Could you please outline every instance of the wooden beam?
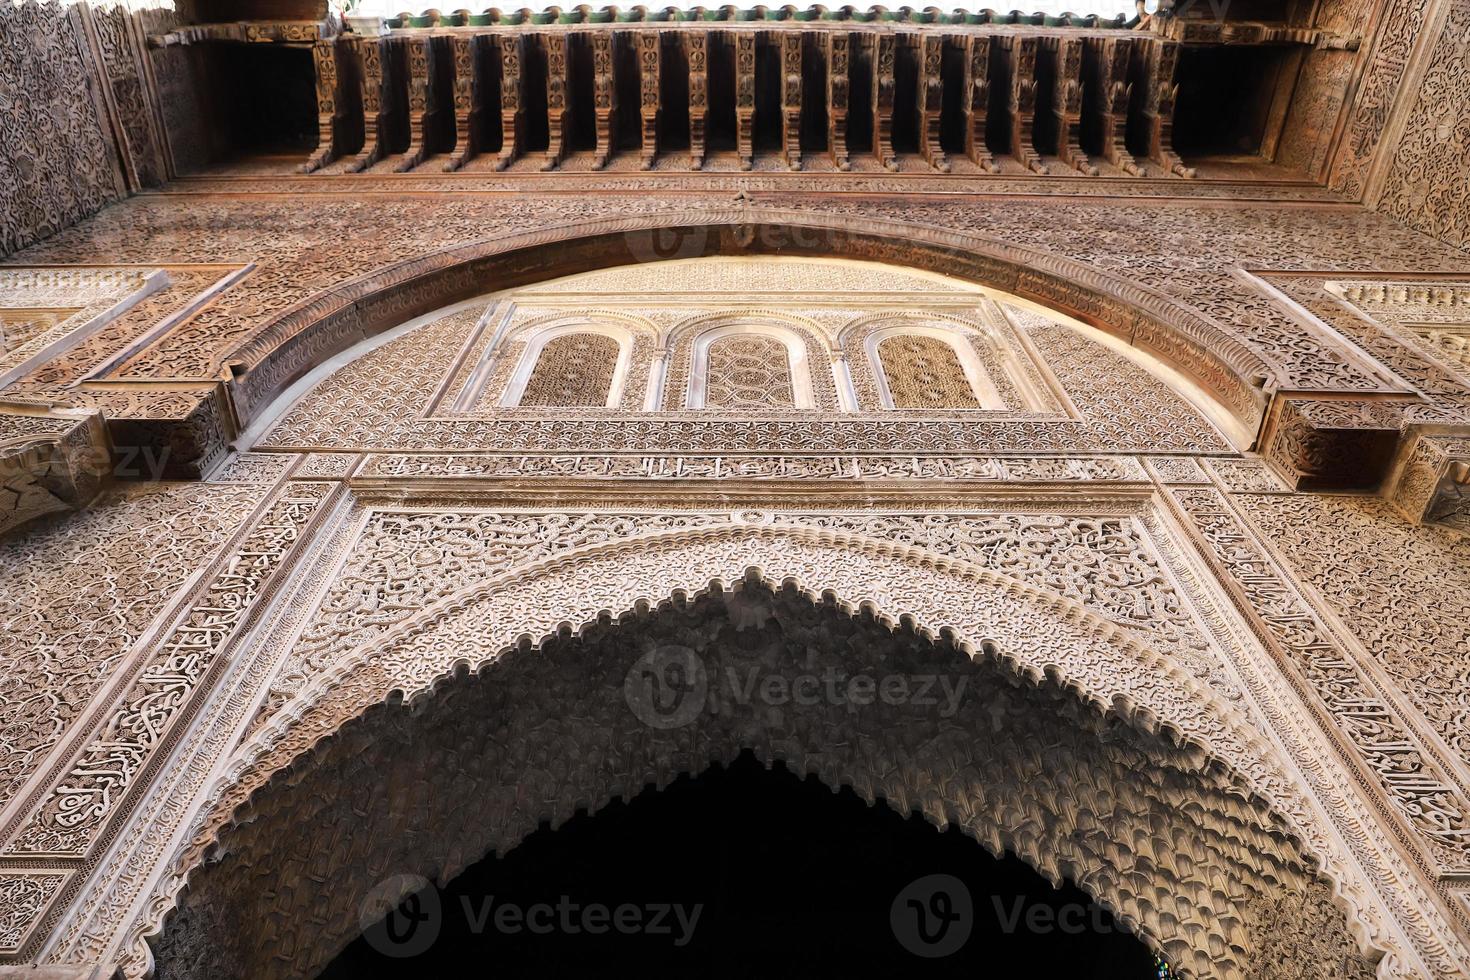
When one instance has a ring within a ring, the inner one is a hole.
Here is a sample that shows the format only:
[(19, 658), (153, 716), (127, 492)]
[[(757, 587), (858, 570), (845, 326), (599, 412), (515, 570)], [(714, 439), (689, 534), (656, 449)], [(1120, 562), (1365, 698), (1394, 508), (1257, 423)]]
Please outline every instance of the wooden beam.
[(433, 38), (428, 36), (421, 38), (414, 37), (407, 40), (409, 71), (409, 99), (410, 145), (394, 165), (394, 172), (406, 172), (423, 163), (427, 154), (428, 124), (432, 109), (434, 62), (434, 49)]
[(737, 154), (741, 170), (751, 170), (753, 165), (753, 122), (755, 101), (756, 34), (751, 31), (732, 32), (735, 48)]
[(708, 33), (700, 30), (686, 32), (682, 35), (689, 72), (690, 169), (701, 170), (706, 152), (708, 102)]
[(596, 141), (593, 166), (598, 170), (606, 165), (613, 151), (612, 133), (614, 116), (615, 93), (613, 61), (613, 37), (610, 31), (601, 30), (588, 33), (592, 49), (594, 106)]
[(312, 46), (318, 116), (318, 143), (316, 149), (307, 161), (299, 168), (301, 173), (311, 173), (335, 159), (340, 153), (336, 134), (339, 102), (339, 75), (337, 63), (335, 39), (317, 39)]
[(1127, 79), (1134, 38), (1089, 38), (1088, 45), (1097, 45), (1096, 56), (1093, 60), (1094, 74), (1090, 81), (1098, 95), (1097, 107), (1102, 156), (1105, 160), (1131, 176), (1142, 176), (1142, 170), (1126, 148), (1125, 137), (1129, 106), (1133, 86)]
[(801, 99), (802, 93), (802, 33), (794, 30), (779, 31), (780, 39), (780, 57), (782, 77), (781, 98), (782, 128), (782, 151), (785, 162), (789, 170), (800, 170), (802, 166), (800, 140)]
[(1054, 50), (1055, 65), (1052, 105), (1057, 137), (1057, 153), (1063, 164), (1072, 169), (1089, 176), (1097, 176), (1098, 168), (1092, 165), (1080, 144), (1083, 97), (1082, 78), (1083, 40), (1078, 37), (1056, 35), (1047, 38), (1048, 46)]
[(641, 136), (640, 169), (652, 170), (657, 154), (657, 135), (660, 99), (661, 31), (644, 30), (636, 33), (636, 37), (640, 82), (640, 104)]
[(571, 113), (568, 104), (568, 36), (565, 31), (539, 32), (535, 35), (543, 46), (546, 58), (547, 108), (549, 138), (547, 152), (540, 169), (544, 171), (554, 170), (560, 163), (566, 154)]
[(983, 35), (970, 35), (965, 40), (965, 63), (964, 86), (962, 103), (965, 122), (965, 147), (968, 158), (984, 171), (991, 173), (999, 172), (987, 144), (987, 125), (990, 91), (990, 66), (991, 38)]
[(949, 172), (951, 168), (941, 145), (941, 120), (943, 96), (942, 64), (945, 38), (940, 34), (926, 33), (916, 39), (919, 46), (919, 76), (916, 96), (919, 125), (918, 139), (921, 155), (932, 166), (942, 172)]
[(522, 79), (522, 35), (515, 32), (498, 34), (499, 48), (501, 122), (502, 142), (495, 163), (495, 170), (505, 170), (518, 154), (523, 127), (521, 87)]
[(360, 60), (361, 98), (364, 115), (364, 141), (362, 149), (344, 168), (347, 172), (360, 172), (374, 165), (385, 156), (384, 130), (391, 117), (389, 90), (389, 69), (385, 64), (387, 39), (379, 37), (354, 37), (353, 44)]
[(478, 36), (471, 34), (456, 34), (451, 40), (453, 54), (456, 148), (443, 168), (447, 173), (457, 170), (479, 151), (476, 139), (477, 120), (480, 114), (482, 98), (477, 69)]
[(891, 33), (873, 35), (872, 83), (873, 151), (881, 166), (891, 171), (897, 169), (897, 162), (892, 147), (892, 134), (896, 65), (896, 37)]
[(850, 168), (847, 143), (847, 135), (850, 79), (849, 70), (850, 34), (840, 31), (835, 31), (825, 35), (827, 47), (827, 79), (828, 141), (829, 151), (836, 167), (843, 172)]

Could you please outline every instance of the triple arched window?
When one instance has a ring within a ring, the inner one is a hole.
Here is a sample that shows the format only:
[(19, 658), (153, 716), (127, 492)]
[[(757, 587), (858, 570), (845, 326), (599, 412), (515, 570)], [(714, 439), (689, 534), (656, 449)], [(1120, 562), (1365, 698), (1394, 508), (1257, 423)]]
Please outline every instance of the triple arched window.
[[(819, 409), (825, 411), (959, 411), (1025, 409), (1027, 398), (1013, 404), (1016, 386), (1007, 367), (1012, 358), (985, 334), (973, 327), (900, 314), (853, 321), (832, 345), (815, 322), (799, 325), (762, 317), (701, 317), (702, 322), (674, 328), (662, 343), (650, 324), (636, 335), (621, 324), (579, 317), (513, 335), (493, 358), (505, 366), (497, 370), (487, 361), (482, 391), (500, 388), (499, 407), (538, 409), (704, 409), (738, 413)], [(631, 384), (633, 404), (626, 402), (624, 389)]]

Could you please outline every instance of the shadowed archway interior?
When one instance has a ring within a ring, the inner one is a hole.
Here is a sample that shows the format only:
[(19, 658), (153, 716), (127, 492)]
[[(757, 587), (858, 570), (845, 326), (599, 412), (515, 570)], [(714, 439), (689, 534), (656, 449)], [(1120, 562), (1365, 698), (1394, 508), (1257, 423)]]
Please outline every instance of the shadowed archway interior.
[[(945, 642), (802, 593), (748, 582), (738, 589), (686, 596), (501, 656), (477, 673), (447, 678), (428, 696), (374, 706), (305, 753), (255, 794), (223, 833), (207, 864), (195, 871), (153, 946), (158, 977), (316, 975), (381, 912), (362, 918), (374, 901), (407, 897), (415, 875), (445, 885), (490, 853), (505, 854), (542, 829), (749, 753), (857, 796), (956, 830), (995, 856), (1012, 854), (1057, 887), (1072, 882), (1188, 976), (1241, 978), (1371, 977), (1374, 967), (1358, 953), (1328, 884), (1281, 818), (1199, 748), (1130, 726), (1119, 714), (1101, 712), (1047, 681), (1035, 687), (989, 660), (975, 660)], [(694, 710), (650, 716), (628, 692), (628, 679), (661, 650), (692, 656), (677, 686), (699, 690)], [(881, 692), (888, 677), (896, 696), (851, 698), (851, 681), (860, 675)], [(1312, 937), (1310, 961), (1300, 955), (1304, 935)], [(703, 682), (690, 687), (693, 662)]]
[[(367, 929), (320, 974), (322, 980), (461, 974), (491, 962), (497, 975), (790, 976), (894, 975), (920, 967), (930, 976), (1086, 977), (1092, 980), (1158, 980), (1154, 954), (1074, 884), (1055, 889), (1012, 854), (996, 859), (954, 825), (942, 833), (918, 814), (901, 815), (886, 803), (868, 804), (847, 786), (835, 792), (814, 776), (801, 779), (778, 760), (768, 769), (747, 750), (731, 766), (716, 765), (696, 777), (682, 776), (660, 792), (651, 788), (589, 814), (584, 810), (557, 830), (543, 825), (507, 854), (491, 856), (467, 869), (442, 891), (416, 895)], [(919, 914), (925, 915), (926, 936), (916, 933)], [(945, 953), (951, 936), (961, 941), (953, 953)]]

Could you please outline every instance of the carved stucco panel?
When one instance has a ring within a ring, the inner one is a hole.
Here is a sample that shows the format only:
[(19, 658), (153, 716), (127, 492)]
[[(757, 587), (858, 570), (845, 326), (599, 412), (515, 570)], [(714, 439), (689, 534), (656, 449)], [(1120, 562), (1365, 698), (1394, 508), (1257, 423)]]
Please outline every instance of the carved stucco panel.
[(190, 576), (235, 529), (265, 493), (259, 486), (206, 486), (198, 484), (142, 484), (114, 492), (79, 515), (50, 519), (0, 542), (0, 575), (7, 585), (0, 595), (0, 702), (5, 720), (0, 736), (0, 802), (8, 799), (122, 662), (125, 656)]
[(1466, 765), (1470, 765), (1470, 539), (1450, 529), (1410, 525), (1379, 499), (1309, 495), (1247, 495), (1239, 498), (1240, 508), (1341, 622), (1359, 645)]

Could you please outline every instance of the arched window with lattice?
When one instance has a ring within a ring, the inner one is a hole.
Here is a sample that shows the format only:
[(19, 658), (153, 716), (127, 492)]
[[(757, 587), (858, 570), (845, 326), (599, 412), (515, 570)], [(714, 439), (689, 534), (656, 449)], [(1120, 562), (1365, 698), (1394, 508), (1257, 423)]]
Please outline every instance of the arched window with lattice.
[(704, 407), (742, 410), (795, 407), (797, 403), (788, 344), (778, 337), (760, 333), (735, 333), (715, 339), (706, 349), (706, 376), (704, 390)]
[(608, 404), (621, 350), (618, 340), (602, 333), (576, 332), (551, 337), (543, 344), (517, 403), (522, 407), (602, 407)]
[(955, 348), (945, 340), (932, 335), (901, 333), (881, 339), (877, 348), (878, 357), (894, 409), (977, 409), (982, 407)]

